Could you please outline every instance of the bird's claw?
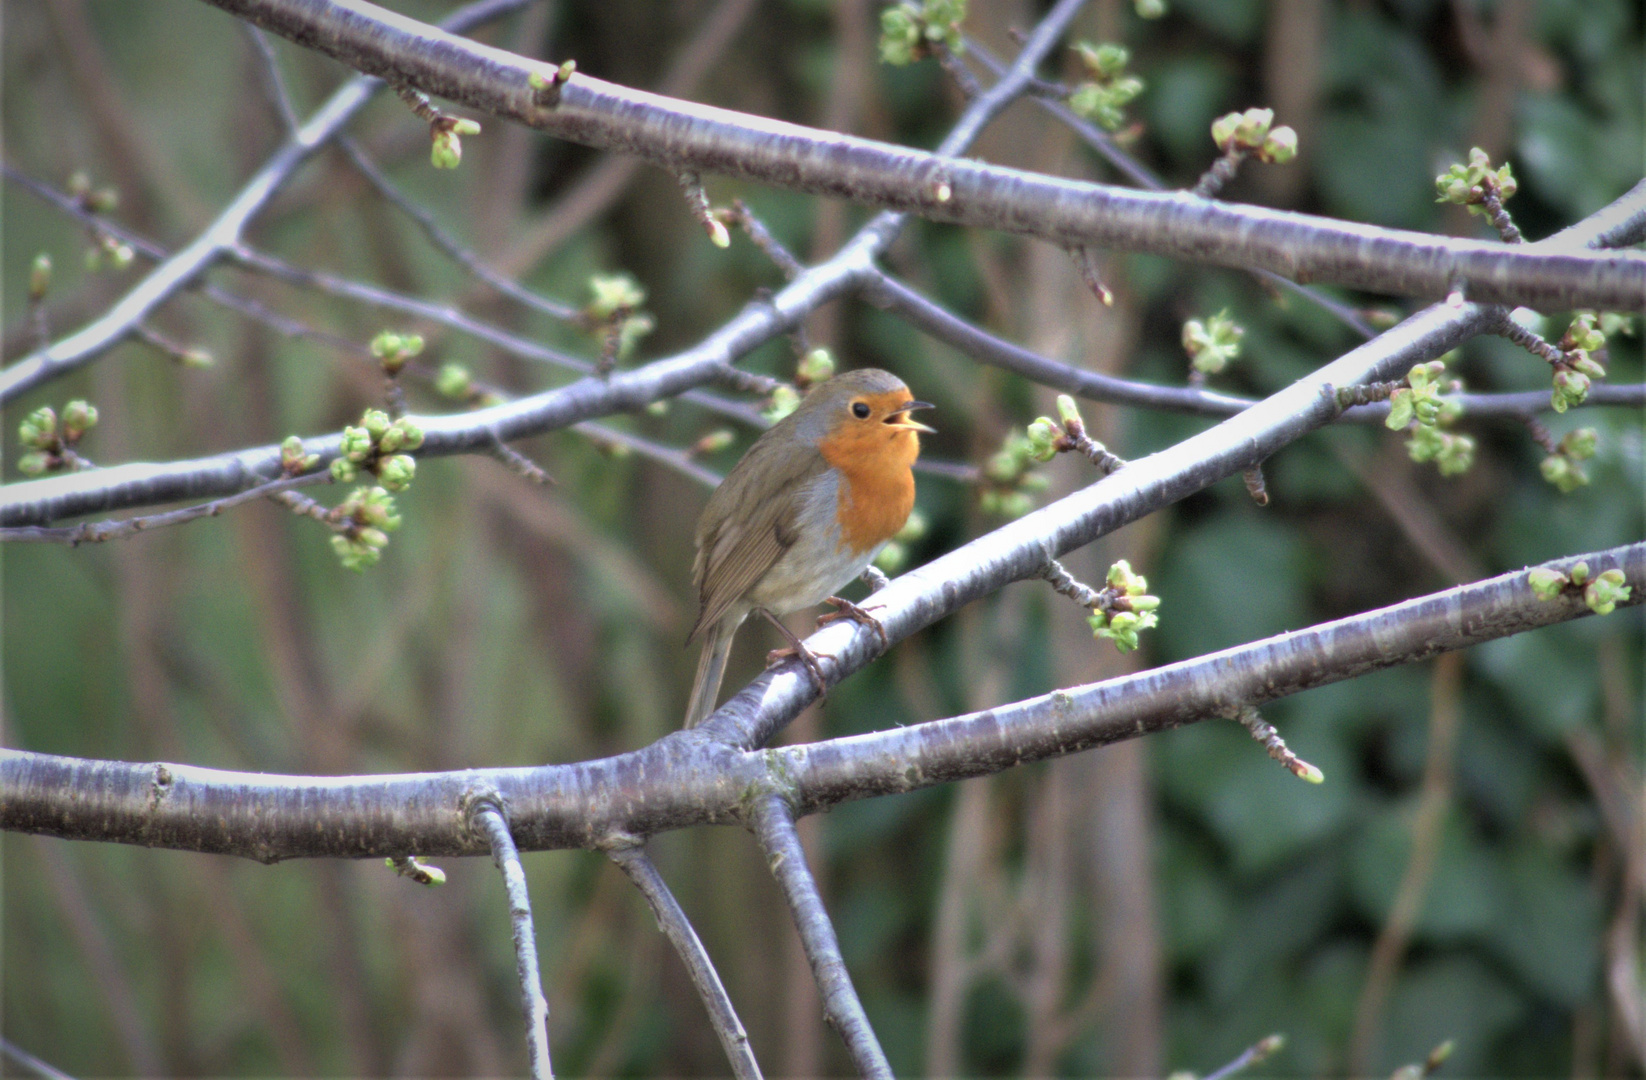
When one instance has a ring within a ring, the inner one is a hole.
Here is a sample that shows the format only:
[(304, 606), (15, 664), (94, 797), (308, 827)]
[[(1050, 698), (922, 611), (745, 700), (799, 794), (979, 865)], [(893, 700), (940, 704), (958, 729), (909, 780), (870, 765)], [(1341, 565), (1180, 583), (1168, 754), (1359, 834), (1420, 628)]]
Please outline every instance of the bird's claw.
[(767, 655), (767, 667), (770, 668), (792, 658), (800, 659), (818, 690), (820, 698), (827, 698), (827, 685), (819, 662), (820, 658), (836, 659), (833, 655), (816, 653), (797, 642), (794, 646), (771, 650)]
[(885, 606), (877, 604), (862, 606), (838, 597), (826, 597), (823, 602), (837, 609), (833, 612), (824, 614), (818, 618), (817, 625), (821, 627), (844, 618), (870, 628), (875, 631), (881, 641), (882, 651), (889, 648), (889, 637), (882, 623), (868, 612), (872, 609)]

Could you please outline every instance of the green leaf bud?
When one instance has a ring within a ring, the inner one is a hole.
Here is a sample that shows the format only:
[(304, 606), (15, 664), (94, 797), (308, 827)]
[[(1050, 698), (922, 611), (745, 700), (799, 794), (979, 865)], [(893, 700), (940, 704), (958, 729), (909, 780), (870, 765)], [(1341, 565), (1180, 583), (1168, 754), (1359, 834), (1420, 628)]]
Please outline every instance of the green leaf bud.
[(1442, 449), (1436, 457), (1438, 470), (1442, 476), (1452, 476), (1459, 475), (1469, 470), (1473, 462), (1476, 445), (1472, 437), (1465, 435), (1444, 435)]
[(1581, 585), (1585, 584), (1589, 579), (1590, 571), (1586, 561), (1580, 561), (1572, 567), (1568, 573), (1571, 580), (1574, 584)]
[(386, 411), (378, 409), (367, 409), (362, 415), (360, 425), (374, 441), (381, 438), (387, 431), (393, 422)]
[(453, 121), (451, 129), (454, 134), (459, 136), (480, 134), (482, 129), (480, 123), (470, 118), (460, 118)]
[(819, 347), (808, 351), (801, 359), (797, 367), (796, 375), (801, 382), (809, 385), (825, 381), (834, 375), (836, 367), (833, 357), (828, 349)]
[(985, 478), (997, 484), (1009, 484), (1016, 480), (1024, 466), (1023, 458), (1012, 444), (1012, 440), (1009, 436), (1006, 445), (1000, 450), (991, 455), (985, 462), (983, 470)]
[(26, 475), (34, 476), (42, 474), (51, 466), (53, 456), (46, 452), (37, 450), (32, 450), (21, 455), (18, 460), (18, 470)]
[(390, 430), (398, 430), (402, 437), (402, 446), (408, 450), (415, 450), (421, 447), (425, 440), (425, 434), (422, 428), (408, 417), (400, 417), (395, 422)]
[(437, 374), (435, 384), (437, 392), (448, 398), (462, 400), (467, 399), (472, 391), (472, 380), (469, 372), (463, 365), (453, 362), (449, 362), (442, 365)]
[(1028, 493), (1018, 490), (1000, 493), (998, 513), (1003, 517), (1009, 519), (1014, 519), (1024, 516), (1034, 510), (1034, 500)]
[(1536, 567), (1528, 572), (1528, 584), (1540, 601), (1549, 601), (1555, 599), (1570, 581), (1565, 574), (1548, 567)]
[(54, 409), (48, 406), (42, 406), (27, 415), (20, 424), (19, 429), (20, 440), (24, 446), (45, 450), (54, 450), (57, 445), (57, 417)]
[(593, 275), (589, 280), (592, 298), (585, 310), (588, 315), (598, 321), (609, 320), (620, 311), (638, 308), (646, 299), (646, 292), (633, 277), (625, 273), (606, 275)]
[(66, 441), (71, 443), (77, 440), (88, 430), (98, 423), (98, 410), (84, 400), (74, 399), (66, 405), (62, 416), (63, 436)]
[(1264, 140), (1257, 152), (1260, 160), (1271, 163), (1284, 164), (1295, 159), (1298, 149), (1298, 137), (1296, 131), (1288, 126), (1281, 126), (1272, 129)]
[(415, 476), (416, 462), (414, 458), (404, 454), (396, 454), (386, 458), (380, 463), (377, 473), (381, 485), (389, 492), (398, 492), (408, 487)]
[(775, 388), (771, 395), (770, 402), (762, 414), (767, 420), (774, 423), (793, 413), (800, 401), (800, 395), (793, 387), (783, 384)]
[(1559, 443), (1560, 452), (1574, 460), (1585, 460), (1594, 456), (1598, 442), (1598, 431), (1593, 428), (1580, 428), (1566, 434)]
[(329, 470), (334, 481), (341, 483), (353, 482), (359, 474), (355, 464), (344, 457), (338, 457), (331, 462)]
[(31, 302), (37, 303), (43, 299), (49, 290), (52, 276), (52, 261), (49, 253), (41, 252), (36, 255), (32, 261), (28, 289), (28, 297)]
[(1041, 416), (1028, 426), (1027, 433), (1029, 448), (1029, 456), (1040, 462), (1050, 461), (1057, 453), (1057, 443), (1063, 434), (1061, 425), (1049, 417)]
[(879, 43), (879, 54), (882, 62), (894, 66), (905, 66), (914, 61), (921, 46), (921, 28), (918, 21), (918, 12), (903, 3), (883, 10), (881, 14), (881, 35)]
[(1586, 350), (1573, 350), (1567, 354), (1566, 361), (1574, 370), (1591, 379), (1605, 378), (1606, 369), (1594, 359)]
[(435, 169), (451, 170), (459, 167), (461, 159), (461, 140), (456, 132), (436, 127), (431, 133), (431, 164)]
[[(1590, 386), (1590, 377), (1580, 371), (1563, 368), (1555, 371), (1552, 380), (1555, 395), (1564, 399), (1567, 404), (1578, 404), (1585, 400)], [(1557, 412), (1566, 411), (1558, 404), (1554, 406)]]
[(1384, 424), (1388, 429), (1398, 431), (1404, 429), (1412, 421), (1414, 410), (1414, 395), (1410, 389), (1401, 388), (1394, 391), (1389, 400), (1390, 410)]
[(1631, 588), (1625, 584), (1625, 576), (1621, 570), (1613, 569), (1602, 573), (1584, 588), (1584, 597), (1586, 605), (1598, 615), (1608, 615), (1615, 609), (1617, 604), (1628, 600), (1632, 592)]

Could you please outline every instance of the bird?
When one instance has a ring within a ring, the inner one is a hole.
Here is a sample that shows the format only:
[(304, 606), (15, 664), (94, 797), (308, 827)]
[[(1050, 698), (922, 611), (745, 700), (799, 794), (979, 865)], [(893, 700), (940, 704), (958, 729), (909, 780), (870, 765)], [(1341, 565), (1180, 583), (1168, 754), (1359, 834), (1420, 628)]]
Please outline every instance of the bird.
[(908, 414), (934, 406), (914, 399), (903, 380), (885, 370), (866, 368), (844, 372), (814, 386), (794, 411), (759, 437), (713, 492), (697, 524), (693, 577), (701, 608), (686, 642), (704, 638), (684, 727), (695, 727), (714, 710), (734, 633), (751, 612), (760, 611), (783, 632), (822, 690), (823, 680), (815, 659), (776, 617), (829, 601), (843, 615), (884, 629), (861, 608), (832, 596), (866, 569), (885, 544), (906, 525), (916, 497), (912, 467), (919, 454), (919, 434), (936, 432)]

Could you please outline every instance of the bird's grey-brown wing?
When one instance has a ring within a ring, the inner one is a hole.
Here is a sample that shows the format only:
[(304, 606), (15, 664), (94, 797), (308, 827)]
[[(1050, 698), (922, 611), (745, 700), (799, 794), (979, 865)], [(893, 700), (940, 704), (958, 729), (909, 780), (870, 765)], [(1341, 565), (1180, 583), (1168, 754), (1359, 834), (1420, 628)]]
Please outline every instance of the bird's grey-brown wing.
[(719, 620), (793, 545), (802, 496), (812, 480), (829, 467), (815, 447), (800, 451), (794, 444), (757, 443), (713, 494), (699, 525), (694, 577), (700, 596), (700, 614), (688, 640), (696, 638), (704, 628)]

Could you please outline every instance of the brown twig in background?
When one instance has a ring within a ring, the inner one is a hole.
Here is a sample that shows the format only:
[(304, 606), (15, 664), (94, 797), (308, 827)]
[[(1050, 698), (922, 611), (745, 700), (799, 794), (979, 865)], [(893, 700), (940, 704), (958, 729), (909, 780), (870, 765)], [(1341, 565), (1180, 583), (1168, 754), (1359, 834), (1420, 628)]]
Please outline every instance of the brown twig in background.
[(1453, 784), (1453, 755), (1461, 719), (1460, 695), (1463, 667), (1461, 654), (1449, 653), (1436, 659), (1431, 686), (1431, 707), (1428, 748), (1419, 801), (1412, 818), (1411, 848), (1406, 867), (1391, 903), (1387, 919), (1374, 944), (1356, 1010), (1348, 1061), (1352, 1075), (1368, 1075), (1378, 1046), (1386, 1001), (1426, 896)]

